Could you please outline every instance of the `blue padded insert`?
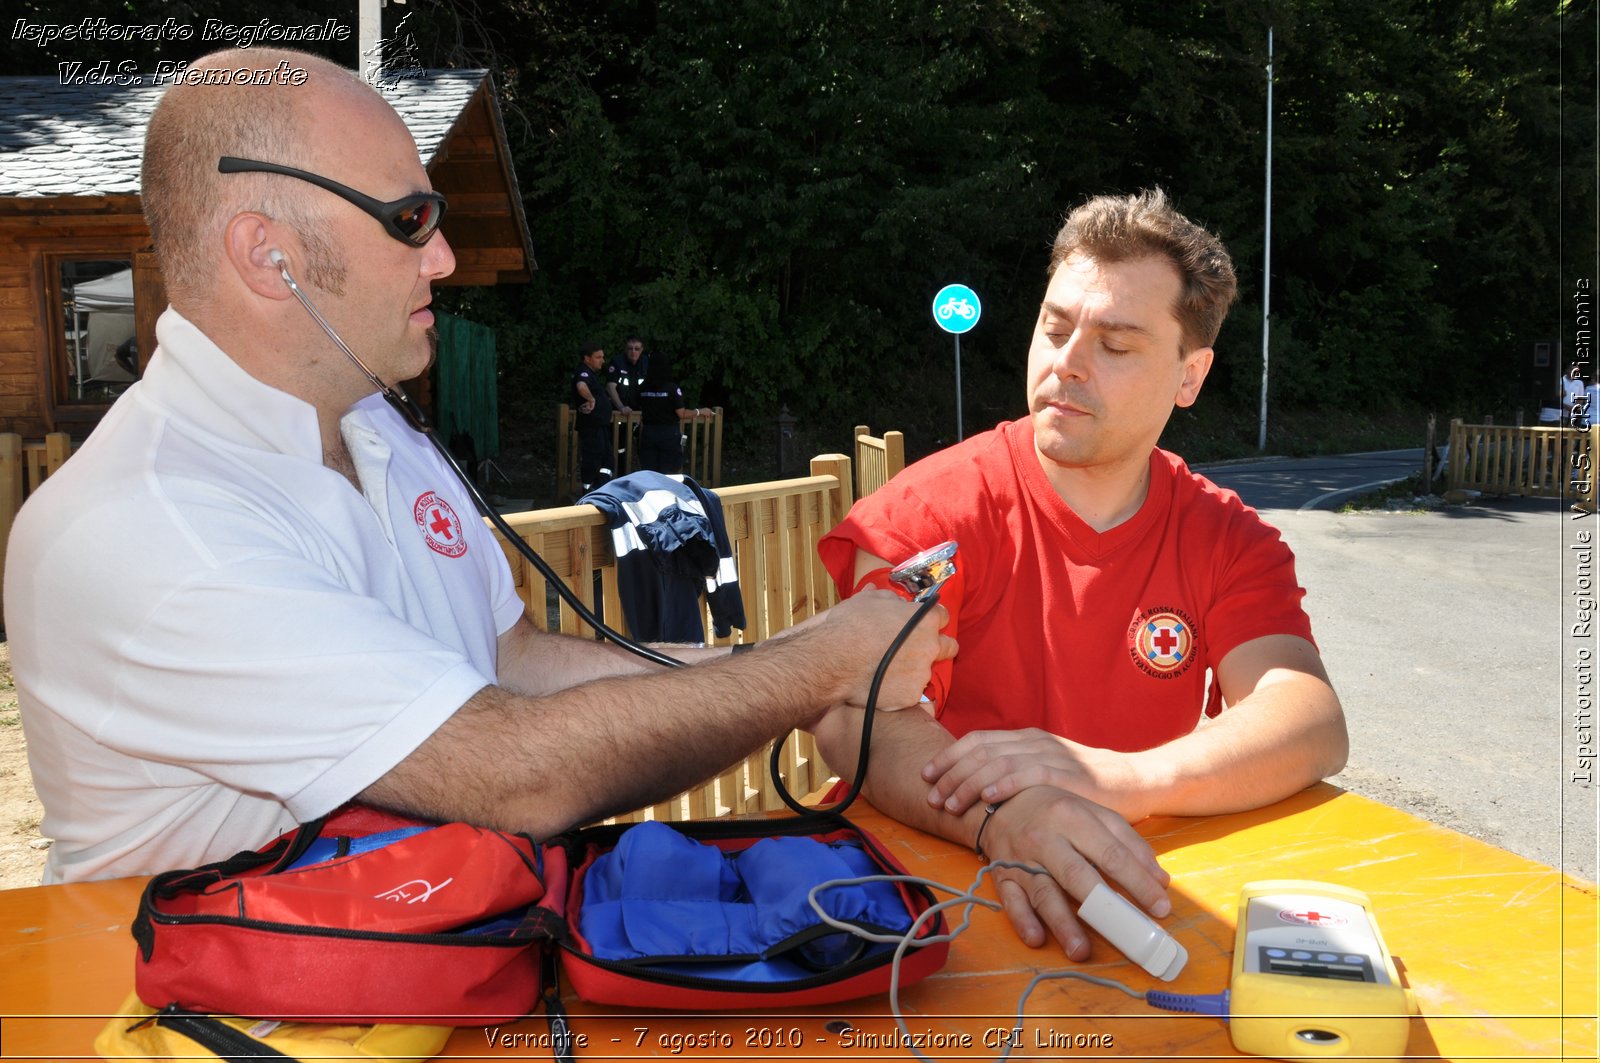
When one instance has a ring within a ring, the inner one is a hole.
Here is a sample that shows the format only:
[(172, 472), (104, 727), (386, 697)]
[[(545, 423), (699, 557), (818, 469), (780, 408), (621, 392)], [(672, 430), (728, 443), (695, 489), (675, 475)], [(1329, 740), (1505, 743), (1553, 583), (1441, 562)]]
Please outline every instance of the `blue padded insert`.
[[(613, 850), (597, 858), (587, 874), (579, 927), (597, 958), (608, 960), (695, 959), (678, 969), (700, 976), (783, 981), (808, 973), (793, 963), (762, 971), (770, 950), (822, 922), (806, 901), (811, 888), (828, 880), (883, 873), (860, 847), (849, 844), (827, 844), (805, 837), (764, 838), (740, 853), (727, 853), (712, 845), (700, 843), (659, 822), (644, 822), (626, 830)], [(898, 932), (909, 930), (913, 918), (894, 883), (871, 883), (825, 891), (818, 900), (832, 917)]]

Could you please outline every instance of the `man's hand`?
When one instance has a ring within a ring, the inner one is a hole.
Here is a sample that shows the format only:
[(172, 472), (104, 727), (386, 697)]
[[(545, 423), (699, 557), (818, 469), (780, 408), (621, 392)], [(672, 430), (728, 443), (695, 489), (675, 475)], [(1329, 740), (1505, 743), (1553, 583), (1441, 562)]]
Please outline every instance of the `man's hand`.
[[(845, 704), (864, 707), (879, 662), (891, 643), (921, 605), (888, 591), (872, 589), (862, 592), (791, 630), (797, 634), (812, 628), (831, 637), (838, 648), (840, 659), (854, 662), (852, 686), (838, 699)], [(939, 633), (947, 619), (943, 606), (936, 606), (928, 612), (899, 649), (887, 671), (879, 692), (878, 709), (893, 710), (917, 704), (929, 679), (933, 662), (955, 656), (958, 647), (955, 640)]]
[(1160, 867), (1149, 845), (1115, 812), (1071, 793), (1040, 785), (1018, 793), (993, 813), (982, 837), (986, 857), (1043, 866), (1048, 876), (1006, 869), (997, 874), (997, 891), (1017, 935), (1032, 948), (1042, 946), (1051, 935), (1075, 962), (1089, 958), (1089, 936), (1076, 917), (1076, 908), (1098, 884), (1107, 880), (1120, 886), (1136, 904), (1158, 919), (1170, 914), (1171, 905), (1165, 891), (1171, 877)]
[[(926, 802), (927, 788), (915, 771), (953, 741), (940, 722), (921, 712), (897, 712), (877, 717), (865, 793), (874, 806), (906, 823), (972, 848), (980, 835), (986, 857), (1043, 867), (1047, 875), (1005, 870), (996, 875), (997, 889), (1012, 925), (1025, 943), (1040, 947), (1053, 935), (1072, 958), (1081, 960), (1089, 954), (1089, 937), (1075, 918), (1076, 907), (1102, 880), (1120, 887), (1135, 903), (1158, 918), (1171, 912), (1164, 890), (1169, 879), (1147, 842), (1115, 811), (1068, 791), (1045, 785), (1025, 788), (999, 806), (984, 826), (985, 808), (975, 805), (959, 816)], [(814, 731), (824, 758), (844, 778), (852, 778), (857, 769), (862, 712), (847, 707), (825, 717)]]
[(1045, 785), (1073, 793), (1119, 813), (1133, 823), (1150, 814), (1143, 801), (1147, 794), (1133, 755), (1083, 745), (1037, 728), (970, 732), (938, 753), (922, 769), (922, 778), (933, 785), (927, 796), (929, 805), (959, 815), (978, 802), (1003, 802), (1031, 786)]

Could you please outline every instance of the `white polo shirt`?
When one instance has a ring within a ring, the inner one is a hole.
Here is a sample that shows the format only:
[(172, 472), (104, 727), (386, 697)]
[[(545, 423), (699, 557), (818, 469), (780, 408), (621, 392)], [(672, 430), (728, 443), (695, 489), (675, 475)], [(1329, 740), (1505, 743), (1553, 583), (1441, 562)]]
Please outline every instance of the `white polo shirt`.
[(352, 408), (340, 423), (363, 489), (324, 466), (313, 407), (250, 377), (186, 319), (169, 308), (156, 325), (159, 346), (142, 380), (128, 390), (77, 453), (22, 508), (10, 539), (5, 582), (5, 615), (34, 782), (46, 810), (41, 831), (52, 839), (46, 883), (137, 874), (195, 865), (259, 846), (294, 823), (327, 813), (385, 774), (496, 674), (496, 640), (523, 612), (504, 555), (443, 460), (376, 395)]

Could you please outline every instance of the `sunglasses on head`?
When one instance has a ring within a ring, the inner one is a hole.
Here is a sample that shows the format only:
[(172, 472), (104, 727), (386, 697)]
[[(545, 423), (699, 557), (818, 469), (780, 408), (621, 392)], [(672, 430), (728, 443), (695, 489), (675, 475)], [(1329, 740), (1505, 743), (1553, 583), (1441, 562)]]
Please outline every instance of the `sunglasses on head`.
[(391, 236), (405, 243), (419, 247), (425, 245), (437, 230), (446, 209), (446, 199), (438, 193), (418, 193), (388, 202), (379, 201), (341, 183), (311, 172), (272, 163), (225, 156), (218, 161), (218, 172), (223, 173), (262, 172), (293, 177), (315, 185), (343, 198), (380, 222)]

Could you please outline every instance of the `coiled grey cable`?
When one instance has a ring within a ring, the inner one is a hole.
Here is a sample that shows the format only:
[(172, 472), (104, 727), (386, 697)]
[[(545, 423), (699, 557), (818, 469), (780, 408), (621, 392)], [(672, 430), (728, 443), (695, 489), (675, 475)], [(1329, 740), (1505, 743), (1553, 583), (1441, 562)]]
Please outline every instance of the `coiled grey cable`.
[[(998, 860), (984, 865), (964, 894), (954, 888), (919, 876), (901, 875), (865, 876), (831, 880), (819, 884), (809, 891), (807, 901), (824, 924), (875, 943), (896, 945), (891, 967), (889, 998), (892, 1015), (903, 1037), (903, 1043), (916, 1058), (932, 1063), (938, 1062), (917, 1048), (899, 1002), (899, 987), (901, 964), (907, 949), (952, 941), (969, 927), (973, 908), (979, 906), (996, 911), (1003, 909), (1000, 902), (978, 896), (976, 892), (987, 875), (998, 869), (1012, 869), (1040, 875), (1049, 874), (1044, 868), (1017, 862)], [(883, 934), (865, 929), (832, 916), (823, 909), (816, 897), (825, 890), (875, 882), (896, 882), (920, 885), (928, 889), (956, 895), (949, 900), (937, 903), (919, 914), (904, 935)], [(1143, 1002), (1147, 1002), (1146, 994), (1115, 980), (1069, 970), (1037, 973), (1019, 996), (1013, 1029), (1022, 1025), (1027, 1000), (1036, 986), (1047, 980), (1076, 979), (1119, 990)], [(925, 923), (950, 907), (966, 906), (961, 922), (947, 934), (918, 939), (917, 935)], [(1009, 1038), (996, 1060), (1006, 1060), (1015, 1046)]]

